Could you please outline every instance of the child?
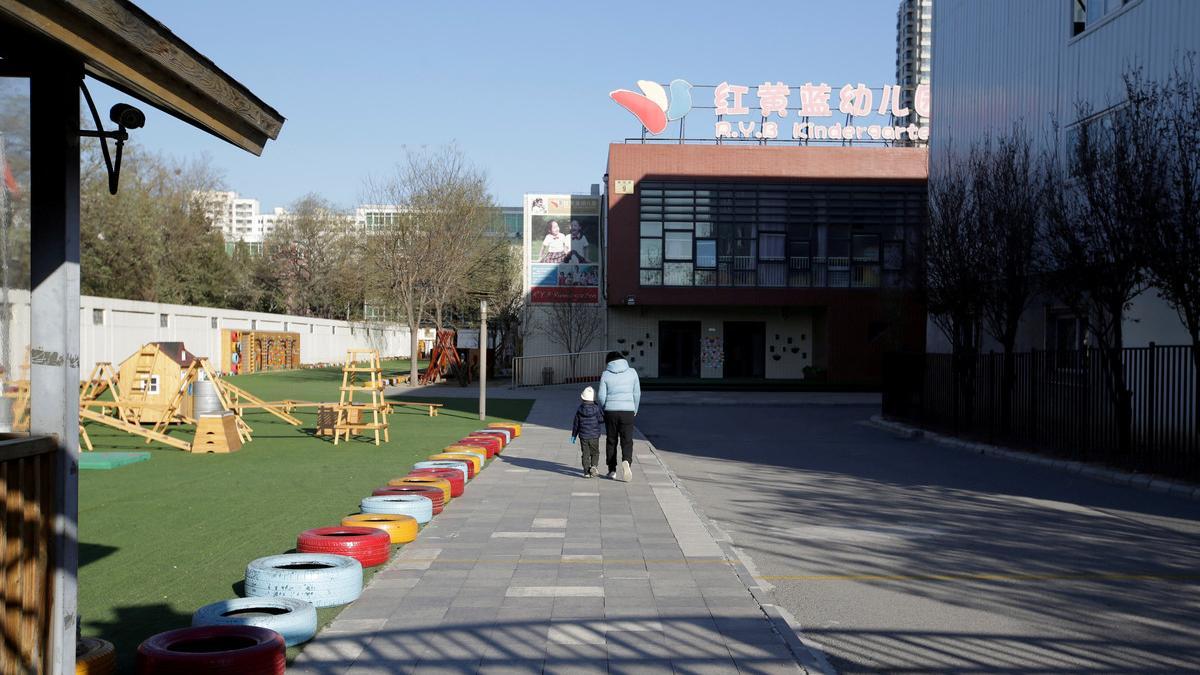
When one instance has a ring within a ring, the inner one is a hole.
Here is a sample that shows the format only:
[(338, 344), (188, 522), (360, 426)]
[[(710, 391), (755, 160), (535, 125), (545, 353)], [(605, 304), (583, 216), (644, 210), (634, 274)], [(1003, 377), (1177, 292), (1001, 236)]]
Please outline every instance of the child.
[(595, 393), (593, 387), (587, 386), (581, 394), (581, 403), (575, 414), (572, 427), (571, 441), (573, 445), (578, 437), (580, 441), (582, 465), (584, 478), (592, 478), (598, 475), (597, 467), (599, 456), (599, 439), (603, 425), (603, 411), (595, 402)]

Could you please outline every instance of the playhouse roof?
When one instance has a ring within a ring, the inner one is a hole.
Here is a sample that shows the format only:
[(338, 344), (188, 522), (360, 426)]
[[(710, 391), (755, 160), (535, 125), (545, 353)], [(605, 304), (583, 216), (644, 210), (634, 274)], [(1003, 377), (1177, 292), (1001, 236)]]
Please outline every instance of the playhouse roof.
[(159, 348), (160, 352), (175, 362), (182, 368), (187, 368), (197, 359), (196, 355), (186, 350), (185, 346), (183, 342), (155, 342), (154, 344)]

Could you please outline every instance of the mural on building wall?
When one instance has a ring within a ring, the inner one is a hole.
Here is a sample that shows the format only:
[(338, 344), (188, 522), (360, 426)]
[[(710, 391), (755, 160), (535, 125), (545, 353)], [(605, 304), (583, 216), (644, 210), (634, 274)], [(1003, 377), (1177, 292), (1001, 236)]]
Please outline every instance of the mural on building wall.
[(535, 304), (576, 303), (598, 303), (600, 280), (600, 198), (592, 196), (551, 195), (525, 195), (525, 228), (529, 259), (530, 301)]
[(705, 336), (702, 343), (701, 358), (702, 368), (718, 369), (723, 367), (724, 355), (723, 339), (718, 336)]

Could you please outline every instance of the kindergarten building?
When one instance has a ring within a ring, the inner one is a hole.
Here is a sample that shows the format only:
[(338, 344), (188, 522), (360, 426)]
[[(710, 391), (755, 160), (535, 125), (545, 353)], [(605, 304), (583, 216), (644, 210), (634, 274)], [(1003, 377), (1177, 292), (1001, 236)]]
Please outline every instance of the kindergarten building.
[(643, 378), (666, 382), (715, 379), (730, 381), (785, 380), (824, 381), (831, 385), (872, 386), (879, 381), (882, 354), (890, 350), (922, 350), (925, 343), (925, 313), (910, 287), (926, 220), (927, 150), (915, 147), (645, 143), (633, 139), (610, 145), (606, 178), (604, 303), (607, 307), (606, 347), (622, 352)]

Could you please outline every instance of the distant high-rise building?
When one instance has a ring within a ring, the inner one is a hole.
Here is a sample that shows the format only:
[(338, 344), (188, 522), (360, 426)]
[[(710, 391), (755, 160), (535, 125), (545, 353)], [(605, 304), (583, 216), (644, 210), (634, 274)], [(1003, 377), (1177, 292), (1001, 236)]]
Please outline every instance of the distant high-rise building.
[[(933, 0), (901, 0), (897, 13), (897, 38), (896, 83), (902, 87), (902, 103), (911, 111), (905, 118), (896, 118), (896, 124), (902, 126), (910, 125), (927, 126), (929, 122), (928, 118), (921, 117), (915, 112), (914, 99), (917, 85), (930, 83), (930, 71), (932, 59), (932, 30)], [(912, 144), (926, 145), (927, 141), (905, 141)]]
[(286, 218), (287, 212), (278, 206), (268, 213), (262, 213), (259, 200), (240, 196), (235, 191), (207, 191), (195, 194), (201, 201), (214, 229), (219, 230), (225, 240), (227, 249), (231, 251), (237, 243), (243, 242), (249, 245), (251, 250), (256, 253), (260, 251), (263, 242), (275, 228), (281, 219)]

